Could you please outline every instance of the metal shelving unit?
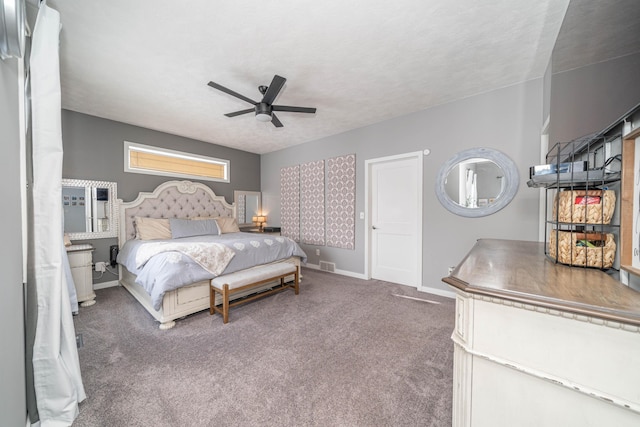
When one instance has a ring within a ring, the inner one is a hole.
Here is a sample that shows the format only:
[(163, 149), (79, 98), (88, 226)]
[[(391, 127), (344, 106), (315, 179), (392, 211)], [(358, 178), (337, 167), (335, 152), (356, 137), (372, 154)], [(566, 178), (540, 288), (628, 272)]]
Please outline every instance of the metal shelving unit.
[[(615, 259), (611, 266), (604, 262), (605, 256), (610, 259), (611, 244), (609, 234), (615, 242), (619, 242), (620, 232), (619, 214), (622, 148), (622, 123), (618, 126), (611, 126), (603, 131), (588, 135), (572, 141), (553, 145), (546, 155), (546, 164), (555, 165), (555, 170), (560, 172), (531, 176), (527, 184), (533, 188), (543, 188), (545, 192), (545, 210), (546, 216), (545, 239), (545, 254), (556, 262), (583, 267), (592, 267), (604, 269), (619, 268), (618, 254), (615, 250)], [(565, 196), (571, 197), (571, 203), (577, 206), (583, 204), (584, 219), (573, 217), (574, 207), (571, 205), (569, 221), (560, 221), (560, 200)], [(616, 199), (612, 217), (608, 222), (605, 218), (605, 190), (613, 190)], [(586, 165), (585, 170), (574, 170), (565, 164)], [(567, 232), (572, 244), (560, 244), (561, 236), (567, 238)], [(591, 205), (595, 200), (599, 200), (602, 206)], [(597, 213), (598, 209), (602, 218), (593, 218)], [(565, 255), (565, 261), (560, 260), (561, 254)], [(601, 261), (592, 261), (599, 256)]]

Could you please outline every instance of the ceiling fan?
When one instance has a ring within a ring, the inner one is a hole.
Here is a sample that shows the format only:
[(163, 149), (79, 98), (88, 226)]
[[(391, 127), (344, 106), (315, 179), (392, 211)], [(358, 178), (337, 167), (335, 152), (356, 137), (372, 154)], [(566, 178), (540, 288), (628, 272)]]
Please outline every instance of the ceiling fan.
[(259, 86), (258, 89), (263, 96), (262, 100), (257, 102), (223, 86), (211, 81), (207, 85), (252, 104), (253, 108), (247, 109), (225, 114), (228, 117), (233, 117), (244, 114), (255, 112), (255, 116), (258, 121), (266, 122), (271, 121), (275, 127), (283, 127), (283, 125), (273, 112), (278, 111), (287, 112), (310, 113), (316, 113), (316, 108), (275, 105), (273, 103), (287, 80), (283, 77), (275, 75), (270, 86)]

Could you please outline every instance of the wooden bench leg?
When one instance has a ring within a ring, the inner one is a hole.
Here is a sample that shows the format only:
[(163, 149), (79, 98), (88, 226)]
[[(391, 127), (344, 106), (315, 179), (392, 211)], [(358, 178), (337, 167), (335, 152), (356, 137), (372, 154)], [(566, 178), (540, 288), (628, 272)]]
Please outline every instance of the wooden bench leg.
[(229, 313), (229, 285), (224, 283), (222, 291), (223, 307), (223, 323), (228, 323)]
[[(281, 275), (277, 275), (254, 283), (250, 283), (246, 285), (230, 290), (230, 285), (226, 283), (219, 287), (220, 283), (215, 286), (210, 283), (210, 314), (219, 313), (222, 315), (224, 324), (228, 323), (229, 319), (229, 311), (230, 307), (246, 303), (283, 290), (287, 288), (293, 288), (296, 295), (299, 295), (299, 280), (300, 278), (299, 267), (296, 266), (295, 270)], [(252, 296), (248, 296), (231, 304), (229, 300), (231, 294), (258, 285), (277, 280), (280, 279), (280, 286), (271, 288), (270, 289)], [(221, 308), (215, 304), (215, 298), (217, 293), (221, 294), (222, 300)], [(286, 278), (294, 274), (294, 284), (287, 283)]]
[(210, 283), (209, 287), (210, 305), (209, 311), (210, 315), (213, 315), (215, 311), (215, 293), (213, 289), (213, 287)]

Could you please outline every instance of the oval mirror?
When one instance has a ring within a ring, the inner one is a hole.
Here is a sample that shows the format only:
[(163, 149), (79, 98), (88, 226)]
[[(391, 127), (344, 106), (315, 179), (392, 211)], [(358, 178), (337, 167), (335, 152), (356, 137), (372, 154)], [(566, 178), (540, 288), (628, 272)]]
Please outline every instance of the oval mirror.
[(508, 156), (497, 150), (486, 148), (472, 148), (458, 153), (442, 165), (436, 180), (436, 195), (441, 204), (452, 213), (466, 217), (480, 217), (492, 214), (500, 210), (510, 203), (517, 193), (519, 183), (518, 172), (515, 164)]

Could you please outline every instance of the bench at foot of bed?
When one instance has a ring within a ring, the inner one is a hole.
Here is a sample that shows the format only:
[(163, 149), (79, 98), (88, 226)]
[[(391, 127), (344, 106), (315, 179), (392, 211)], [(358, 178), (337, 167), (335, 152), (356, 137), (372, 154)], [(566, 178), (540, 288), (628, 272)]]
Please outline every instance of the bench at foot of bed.
[[(269, 264), (217, 277), (211, 280), (210, 289), (210, 314), (219, 313), (223, 316), (223, 323), (228, 323), (229, 313), (229, 308), (290, 288), (294, 289), (296, 295), (299, 295), (299, 271), (297, 266), (286, 263), (280, 263), (278, 264)], [(229, 298), (232, 294), (253, 288), (275, 280), (280, 280), (280, 284), (273, 287), (269, 290), (229, 303)], [(222, 303), (219, 307), (215, 305), (215, 294), (218, 293), (222, 296)], [(285, 283), (285, 277), (294, 274), (294, 283)]]

